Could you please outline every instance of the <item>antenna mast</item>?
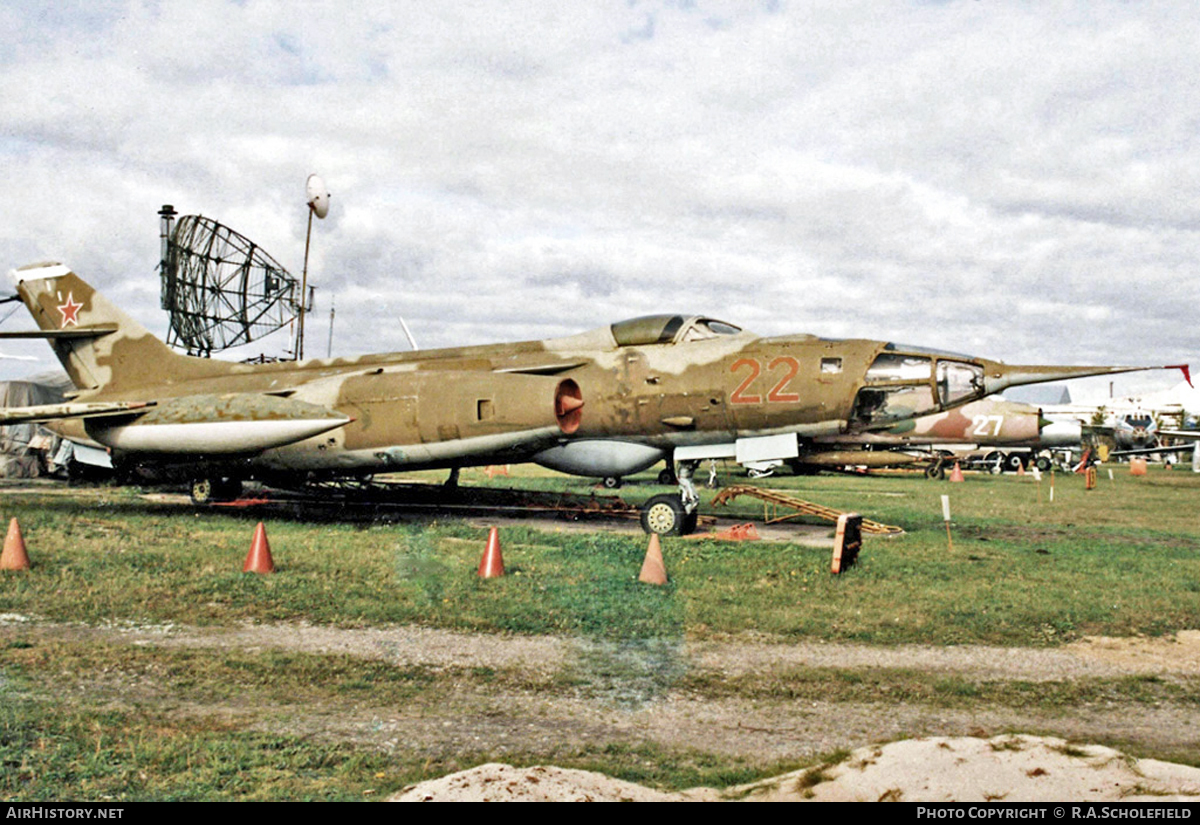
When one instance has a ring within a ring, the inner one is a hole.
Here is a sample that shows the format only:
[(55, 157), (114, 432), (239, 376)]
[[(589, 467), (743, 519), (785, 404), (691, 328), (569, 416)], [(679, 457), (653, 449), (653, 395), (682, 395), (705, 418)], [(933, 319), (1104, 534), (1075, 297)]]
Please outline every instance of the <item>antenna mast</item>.
[(313, 215), (322, 220), (328, 214), (330, 194), (327, 190), (323, 181), (317, 174), (311, 174), (306, 181), (306, 192), (308, 211), (304, 262), (302, 274), (301, 299), (297, 337), (296, 360), (303, 360), (305, 319), (309, 294), (307, 284), (307, 274)]

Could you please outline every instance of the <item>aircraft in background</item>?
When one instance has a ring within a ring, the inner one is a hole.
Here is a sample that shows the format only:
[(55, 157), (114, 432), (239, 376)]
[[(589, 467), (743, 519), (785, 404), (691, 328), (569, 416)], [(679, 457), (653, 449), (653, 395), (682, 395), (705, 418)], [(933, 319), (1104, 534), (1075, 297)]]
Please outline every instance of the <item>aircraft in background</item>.
[(703, 316), (657, 315), (631, 319), (569, 337), (537, 341), (252, 365), (185, 356), (174, 352), (60, 263), (45, 263), (19, 269), (17, 290), (40, 330), (0, 334), (0, 338), (47, 338), (78, 391), (66, 404), (6, 410), (0, 422), (47, 421), (71, 440), (111, 451), (114, 466), (189, 476), (196, 501), (235, 497), (247, 478), (294, 486), (302, 481), (421, 469), (460, 467), (527, 462), (582, 476), (623, 476), (645, 469), (675, 452), (680, 494), (654, 496), (644, 508), (644, 523), (656, 533), (681, 533), (694, 529), (698, 501), (691, 477), (705, 451), (731, 445), (739, 461), (790, 459), (811, 439), (888, 430), (922, 416), (954, 409), (1012, 386), (1153, 368), (1121, 366), (1023, 366), (872, 340), (829, 340), (805, 334), (763, 338), (734, 325)]
[[(742, 461), (753, 477), (763, 477), (784, 466), (799, 474), (844, 468), (848, 466), (874, 468), (903, 466), (926, 462), (929, 477), (941, 477), (941, 459), (953, 454), (986, 451), (982, 460), (999, 472), (1006, 469), (1015, 471), (1035, 460), (1043, 461), (1045, 469), (1049, 467), (1049, 456), (1042, 453), (1058, 449), (1079, 449), (1082, 435), (1080, 424), (1072, 422), (1053, 422), (1043, 417), (1039, 407), (995, 398), (986, 398), (950, 410), (899, 422), (880, 430), (821, 436), (806, 440), (792, 458)], [(737, 459), (733, 445), (725, 445), (723, 455), (714, 455), (714, 448), (683, 448), (676, 453), (676, 459), (693, 457), (699, 453), (705, 458)]]
[[(1194, 452), (1194, 459), (1200, 460), (1200, 431), (1171, 429), (1160, 428), (1155, 418), (1150, 414), (1142, 412), (1124, 414), (1118, 417), (1111, 433), (1118, 449), (1109, 453), (1110, 457), (1126, 457), (1144, 455), (1165, 456), (1178, 453)], [(1167, 440), (1183, 443), (1168, 444)]]
[[(1101, 436), (1111, 440), (1112, 450), (1106, 455), (1118, 458), (1139, 455), (1163, 455), (1192, 451), (1191, 443), (1200, 437), (1200, 430), (1163, 427), (1161, 421), (1174, 418), (1184, 425), (1187, 413), (1182, 402), (1177, 399), (1183, 391), (1178, 388), (1148, 395), (1117, 398), (1104, 405), (1074, 404), (1048, 405), (1043, 408), (1044, 414), (1058, 422), (1080, 423), (1088, 437)], [(1187, 442), (1182, 444), (1170, 444), (1175, 441)]]
[(1117, 415), (1111, 428), (1111, 435), (1116, 445), (1118, 451), (1131, 450), (1135, 451), (1158, 445), (1158, 423), (1152, 414), (1144, 410), (1139, 409)]

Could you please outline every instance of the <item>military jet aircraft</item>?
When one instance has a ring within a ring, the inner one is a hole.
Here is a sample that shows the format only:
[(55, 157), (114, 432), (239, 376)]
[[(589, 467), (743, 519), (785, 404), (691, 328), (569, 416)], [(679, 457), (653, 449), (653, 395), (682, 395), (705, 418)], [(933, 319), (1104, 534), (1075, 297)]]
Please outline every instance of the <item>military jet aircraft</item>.
[[(799, 473), (847, 466), (888, 467), (907, 465), (938, 457), (945, 449), (987, 450), (984, 462), (994, 464), (997, 472), (1027, 466), (1031, 451), (1080, 447), (1082, 435), (1079, 422), (1053, 422), (1043, 417), (1040, 407), (996, 398), (987, 398), (948, 410), (895, 423), (882, 429), (814, 437), (806, 442), (794, 458), (746, 463), (752, 475), (760, 477), (774, 468), (787, 465)], [(722, 456), (706, 455), (702, 457), (734, 458), (734, 445), (728, 444)], [(931, 477), (939, 476), (940, 463), (935, 461), (926, 468)], [(686, 449), (683, 457), (693, 456), (704, 448)]]
[[(47, 338), (79, 393), (66, 404), (7, 410), (0, 424), (27, 420), (52, 421), (62, 435), (82, 443), (109, 448), (116, 465), (170, 468), (191, 474), (195, 499), (235, 496), (244, 479), (353, 477), (391, 471), (527, 462), (582, 476), (623, 476), (647, 468), (675, 449), (731, 442), (739, 452), (766, 458), (786, 457), (807, 439), (888, 428), (916, 417), (957, 407), (1010, 386), (1149, 368), (1022, 366), (871, 340), (828, 340), (809, 335), (760, 337), (731, 324), (702, 316), (660, 315), (635, 318), (569, 337), (538, 341), (253, 365), (177, 355), (62, 264), (44, 263), (19, 269), (17, 290), (40, 330), (0, 336)], [(691, 479), (697, 460), (679, 461), (680, 495), (659, 495), (647, 502), (643, 522), (656, 533), (688, 532), (695, 526), (697, 498)]]
[[(1110, 431), (1117, 449), (1109, 454), (1112, 458), (1142, 455), (1166, 455), (1176, 453), (1193, 452), (1196, 444), (1200, 443), (1200, 432), (1193, 430), (1162, 429), (1153, 415), (1145, 411), (1139, 410), (1117, 416)], [(1169, 444), (1163, 439), (1169, 439), (1177, 443)]]

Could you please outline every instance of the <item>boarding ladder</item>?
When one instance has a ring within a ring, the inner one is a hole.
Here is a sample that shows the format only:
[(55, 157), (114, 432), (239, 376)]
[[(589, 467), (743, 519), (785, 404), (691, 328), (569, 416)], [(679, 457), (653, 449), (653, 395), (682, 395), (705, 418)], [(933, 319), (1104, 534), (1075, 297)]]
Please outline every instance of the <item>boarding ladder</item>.
[[(724, 505), (740, 495), (747, 495), (760, 499), (764, 502), (764, 521), (768, 524), (783, 522), (806, 515), (813, 516), (835, 522), (844, 512), (801, 499), (774, 489), (761, 488), (745, 485), (734, 485), (723, 488), (713, 499), (713, 505)], [(862, 531), (874, 534), (893, 535), (904, 532), (901, 527), (878, 523), (864, 518), (862, 522)], [(781, 508), (786, 508), (796, 511), (780, 515)]]

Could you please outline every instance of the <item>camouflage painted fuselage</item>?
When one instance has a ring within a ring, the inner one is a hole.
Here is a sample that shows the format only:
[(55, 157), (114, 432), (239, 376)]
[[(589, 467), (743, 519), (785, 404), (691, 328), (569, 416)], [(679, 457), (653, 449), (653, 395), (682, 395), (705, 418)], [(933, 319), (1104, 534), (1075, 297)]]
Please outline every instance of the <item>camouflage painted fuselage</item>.
[(953, 408), (1009, 385), (1126, 369), (1011, 367), (996, 362), (866, 340), (830, 340), (804, 335), (764, 338), (711, 319), (671, 315), (642, 317), (561, 339), (259, 365), (238, 364), (178, 355), (60, 264), (22, 269), (19, 293), (78, 389), (77, 403), (149, 402), (152, 409), (131, 411), (114, 403), (112, 412), (57, 423), (66, 436), (104, 445), (134, 461), (221, 466), (221, 471), (244, 475), (298, 471), (333, 474), (530, 461), (588, 475), (622, 475), (650, 465), (677, 447), (786, 437), (799, 443), (822, 437), (886, 430), (923, 415)]

